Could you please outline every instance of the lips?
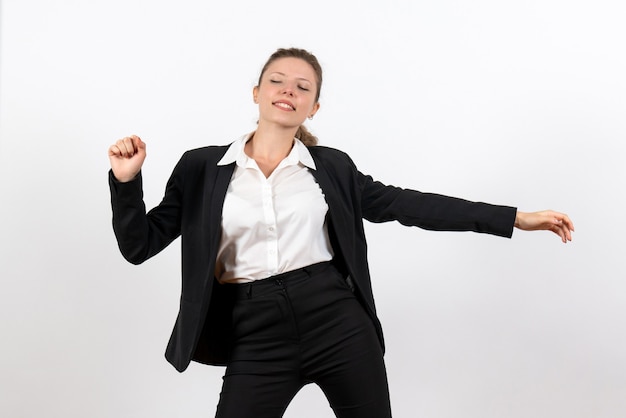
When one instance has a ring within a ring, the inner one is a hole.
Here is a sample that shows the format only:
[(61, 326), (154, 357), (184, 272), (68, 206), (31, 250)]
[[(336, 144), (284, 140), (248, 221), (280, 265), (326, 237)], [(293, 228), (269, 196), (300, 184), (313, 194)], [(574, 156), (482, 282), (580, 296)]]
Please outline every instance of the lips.
[(294, 111), (296, 110), (294, 105), (288, 101), (282, 100), (278, 100), (280, 101), (273, 102), (273, 105), (278, 107), (281, 109), (289, 111)]

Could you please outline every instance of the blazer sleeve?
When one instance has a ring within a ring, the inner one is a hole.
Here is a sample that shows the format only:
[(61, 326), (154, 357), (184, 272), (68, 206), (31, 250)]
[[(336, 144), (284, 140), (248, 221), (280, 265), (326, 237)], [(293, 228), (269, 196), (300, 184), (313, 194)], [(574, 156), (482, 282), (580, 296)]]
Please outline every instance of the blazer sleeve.
[(185, 156), (183, 156), (174, 170), (167, 184), (165, 194), (160, 204), (147, 213), (143, 199), (142, 180), (141, 172), (133, 181), (122, 183), (118, 181), (109, 170), (109, 184), (111, 193), (112, 221), (114, 231), (120, 251), (126, 260), (133, 264), (139, 264), (161, 251), (180, 235), (185, 165)]
[(506, 237), (512, 236), (516, 212), (516, 208), (471, 201), (432, 193), (424, 193), (417, 191), (383, 184), (357, 171), (357, 175), (361, 196), (361, 204), (363, 217), (372, 222), (383, 222), (395, 220), (404, 225), (420, 227), (427, 230), (450, 231), (470, 231)]

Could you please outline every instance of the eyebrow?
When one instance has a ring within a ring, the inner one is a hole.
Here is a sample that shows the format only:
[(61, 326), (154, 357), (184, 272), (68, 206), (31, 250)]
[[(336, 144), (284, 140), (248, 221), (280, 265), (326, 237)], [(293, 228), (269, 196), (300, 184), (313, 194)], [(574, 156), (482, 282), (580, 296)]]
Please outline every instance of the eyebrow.
[[(307, 83), (312, 83), (311, 81), (306, 78), (303, 77), (299, 77), (295, 79), (299, 79), (298, 80), (309, 82)], [(270, 75), (275, 74), (282, 75), (280, 76), (285, 76), (287, 75), (281, 72), (276, 71), (271, 73), (270, 74)]]

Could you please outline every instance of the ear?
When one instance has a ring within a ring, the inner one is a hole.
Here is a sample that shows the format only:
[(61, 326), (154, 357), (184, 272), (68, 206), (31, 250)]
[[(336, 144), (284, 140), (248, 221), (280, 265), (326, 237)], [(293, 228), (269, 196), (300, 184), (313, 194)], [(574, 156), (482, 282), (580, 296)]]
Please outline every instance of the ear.
[(316, 102), (313, 106), (311, 111), (309, 113), (308, 117), (311, 118), (316, 114), (320, 107), (320, 103), (318, 102)]
[(258, 104), (258, 90), (259, 90), (258, 86), (255, 86), (253, 89), (253, 100), (255, 104)]

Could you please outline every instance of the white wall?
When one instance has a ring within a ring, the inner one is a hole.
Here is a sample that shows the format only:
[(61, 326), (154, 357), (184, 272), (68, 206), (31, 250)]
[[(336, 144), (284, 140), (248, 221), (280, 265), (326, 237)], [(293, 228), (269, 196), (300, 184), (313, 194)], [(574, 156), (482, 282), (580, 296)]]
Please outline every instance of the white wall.
[[(315, 52), (326, 70), (321, 110), (309, 125), (325, 144), (347, 151), (362, 170), (387, 183), (535, 210), (551, 208), (568, 212), (578, 226), (574, 242), (564, 246), (551, 234), (516, 232), (512, 240), (467, 233), (434, 233), (392, 224), (367, 225), (375, 292), (387, 339), (387, 362), (395, 417), (615, 418), (626, 412), (626, 274), (623, 262), (626, 112), (626, 7), (619, 1), (356, 1), (281, 2), (272, 0), (193, 1), (103, 0), (80, 1), (6, 0), (1, 4), (0, 131), (0, 415), (4, 417), (211, 417), (218, 398), (222, 370), (194, 364), (180, 375), (162, 357), (176, 315), (179, 289), (179, 242), (140, 267), (128, 265), (119, 254), (110, 225), (106, 148), (117, 139), (135, 132), (147, 142), (149, 155), (144, 170), (147, 205), (159, 202), (167, 176), (184, 150), (208, 144), (224, 144), (253, 129), (257, 114), (250, 93), (265, 58), (279, 46), (300, 46)], [(310, 387), (300, 392), (285, 417), (332, 417), (320, 390)]]

